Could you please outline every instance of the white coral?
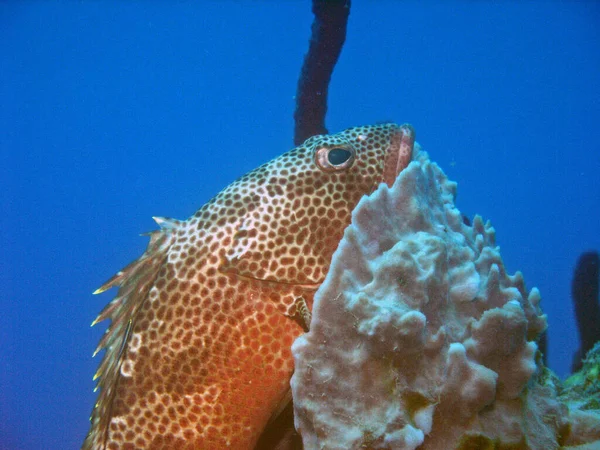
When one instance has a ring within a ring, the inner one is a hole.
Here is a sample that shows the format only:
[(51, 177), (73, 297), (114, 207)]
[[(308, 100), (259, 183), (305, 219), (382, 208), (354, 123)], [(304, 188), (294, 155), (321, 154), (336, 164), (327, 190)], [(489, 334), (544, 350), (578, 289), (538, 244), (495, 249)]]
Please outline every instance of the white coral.
[(507, 275), (495, 239), (495, 230), (477, 216), (469, 227), (454, 204), (456, 186), (424, 152), (416, 152), (415, 160), (400, 175), (392, 188), (382, 185), (372, 196), (363, 198), (353, 213), (353, 218), (333, 258), (328, 276), (316, 295), (310, 332), (293, 344), (296, 370), (292, 380), (296, 427), (301, 432), (305, 449), (434, 449), (473, 448), (495, 442), (524, 448), (549, 450), (559, 448), (559, 433), (567, 422), (566, 408), (556, 399), (555, 385), (547, 378), (543, 383), (536, 378), (542, 368), (536, 364), (536, 339), (546, 326), (546, 319), (539, 308), (540, 297), (536, 288), (527, 294), (521, 273)]

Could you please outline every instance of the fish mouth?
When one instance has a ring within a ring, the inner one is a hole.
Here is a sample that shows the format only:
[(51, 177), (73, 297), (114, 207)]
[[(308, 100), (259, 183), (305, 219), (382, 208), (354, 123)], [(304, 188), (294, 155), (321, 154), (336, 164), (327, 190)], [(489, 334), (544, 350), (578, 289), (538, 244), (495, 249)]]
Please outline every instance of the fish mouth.
[(394, 182), (402, 170), (407, 167), (411, 160), (414, 147), (415, 137), (415, 129), (409, 124), (403, 124), (393, 131), (390, 141), (390, 145), (386, 153), (383, 174), (383, 181), (391, 188)]

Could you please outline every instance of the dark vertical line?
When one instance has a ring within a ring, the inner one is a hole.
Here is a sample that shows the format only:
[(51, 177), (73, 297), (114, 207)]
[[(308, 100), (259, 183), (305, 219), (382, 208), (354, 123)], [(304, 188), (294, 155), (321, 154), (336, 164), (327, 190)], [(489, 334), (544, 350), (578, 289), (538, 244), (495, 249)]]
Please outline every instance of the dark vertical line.
[(575, 315), (580, 338), (580, 347), (578, 351), (574, 356), (572, 366), (573, 373), (582, 367), (582, 360), (588, 352), (600, 338), (600, 319), (599, 286), (600, 255), (596, 252), (586, 252), (580, 256), (575, 269), (572, 282), (572, 296)]
[(313, 0), (312, 7), (314, 19), (311, 29), (311, 37), (309, 43), (309, 49), (304, 60), (298, 84), (296, 96), (296, 109), (294, 114), (295, 126), (294, 140), (295, 145), (299, 145), (311, 136), (328, 133), (325, 127), (325, 117), (327, 109), (327, 102), (328, 88), (333, 70), (341, 52), (345, 40), (348, 17), (350, 12), (350, 0)]

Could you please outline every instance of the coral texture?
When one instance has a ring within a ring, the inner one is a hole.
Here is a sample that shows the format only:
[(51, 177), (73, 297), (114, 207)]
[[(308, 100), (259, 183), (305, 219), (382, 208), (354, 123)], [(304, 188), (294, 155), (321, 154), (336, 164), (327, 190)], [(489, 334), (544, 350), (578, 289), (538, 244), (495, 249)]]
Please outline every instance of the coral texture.
[[(565, 445), (582, 450), (589, 448), (600, 449), (600, 341), (589, 351), (580, 371), (574, 374), (565, 381), (560, 397), (561, 401), (569, 407), (570, 427), (564, 438)], [(590, 442), (595, 442), (595, 447), (590, 447)]]
[[(296, 340), (292, 348), (296, 369), (292, 382), (296, 425), (306, 449), (468, 449), (515, 448), (549, 450), (560, 448), (570, 431), (574, 412), (559, 399), (560, 382), (542, 366), (536, 340), (546, 327), (546, 318), (539, 309), (540, 295), (537, 288), (527, 292), (521, 273), (507, 275), (495, 239), (495, 230), (476, 215), (472, 226), (466, 225), (454, 202), (457, 187), (426, 154), (415, 149), (414, 161), (402, 172), (391, 189), (383, 184), (373, 195), (363, 198), (353, 212), (352, 221), (334, 255), (328, 276), (316, 295), (310, 332)], [(587, 418), (585, 442), (594, 441), (594, 426), (600, 423), (598, 416)], [(571, 435), (570, 443), (583, 443)]]

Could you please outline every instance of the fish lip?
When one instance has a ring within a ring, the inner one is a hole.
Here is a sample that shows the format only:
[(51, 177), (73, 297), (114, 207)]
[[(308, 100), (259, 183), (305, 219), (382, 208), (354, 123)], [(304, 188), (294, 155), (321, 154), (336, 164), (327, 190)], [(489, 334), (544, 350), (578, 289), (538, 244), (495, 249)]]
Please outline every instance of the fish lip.
[(415, 129), (409, 124), (403, 124), (394, 130), (390, 139), (390, 144), (386, 152), (383, 174), (383, 181), (387, 186), (391, 188), (396, 179), (402, 170), (407, 167), (411, 160), (414, 147), (415, 137)]

